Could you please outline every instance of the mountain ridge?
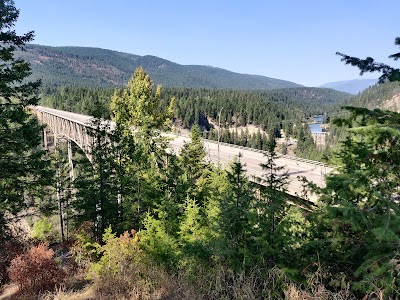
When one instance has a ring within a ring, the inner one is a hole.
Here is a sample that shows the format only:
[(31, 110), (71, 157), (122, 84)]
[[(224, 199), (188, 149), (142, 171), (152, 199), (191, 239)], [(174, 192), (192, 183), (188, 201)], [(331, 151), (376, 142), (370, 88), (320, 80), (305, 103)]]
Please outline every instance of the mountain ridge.
[(362, 92), (371, 86), (375, 85), (378, 81), (377, 79), (354, 79), (352, 80), (347, 80), (331, 82), (318, 86), (320, 87), (329, 88), (336, 89), (334, 90), (345, 92), (355, 95)]
[(31, 64), (32, 72), (31, 79), (42, 79), (44, 86), (76, 85), (91, 86), (124, 86), (138, 66), (142, 66), (156, 84), (171, 87), (183, 87), (244, 90), (264, 90), (295, 87), (303, 87), (302, 85), (289, 81), (258, 75), (236, 73), (222, 68), (202, 65), (183, 65), (152, 55), (146, 55), (142, 56), (113, 50), (91, 47), (80, 47), (70, 46), (56, 47), (31, 44), (26, 46), (26, 51), (18, 51), (17, 56), (23, 58)]

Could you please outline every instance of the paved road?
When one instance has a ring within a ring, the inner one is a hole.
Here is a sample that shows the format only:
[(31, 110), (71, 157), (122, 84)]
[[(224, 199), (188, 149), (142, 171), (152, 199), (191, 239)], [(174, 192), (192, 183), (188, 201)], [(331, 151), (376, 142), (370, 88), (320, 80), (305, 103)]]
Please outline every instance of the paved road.
[[(276, 165), (284, 167), (284, 171), (288, 172), (290, 180), (288, 188), (288, 193), (292, 195), (300, 195), (302, 190), (301, 183), (298, 181), (297, 176), (304, 176), (309, 180), (320, 186), (324, 186), (324, 175), (334, 170), (321, 163), (304, 160), (289, 156), (280, 156), (276, 161)], [(242, 149), (224, 144), (220, 144), (220, 164), (227, 165), (237, 156), (241, 153), (241, 160), (246, 166), (247, 173), (251, 179), (254, 176), (261, 177), (263, 173), (259, 163), (265, 163), (266, 159), (262, 153), (252, 150), (246, 149)], [(80, 123), (89, 124), (91, 116), (84, 115), (38, 106), (36, 110), (45, 112)], [(218, 162), (218, 143), (204, 140), (204, 145), (208, 154), (207, 156), (209, 161)], [(177, 153), (185, 142), (189, 142), (189, 138), (170, 134), (169, 135), (173, 139), (170, 143), (171, 148)], [(316, 201), (316, 195), (308, 195), (311, 201)]]

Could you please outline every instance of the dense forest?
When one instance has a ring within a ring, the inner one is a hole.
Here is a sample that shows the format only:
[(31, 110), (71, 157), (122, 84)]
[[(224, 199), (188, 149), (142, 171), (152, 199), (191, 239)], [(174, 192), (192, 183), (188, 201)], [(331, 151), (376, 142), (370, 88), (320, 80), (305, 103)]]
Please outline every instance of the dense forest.
[(44, 87), (50, 87), (66, 85), (80, 85), (94, 87), (121, 87), (128, 81), (134, 69), (140, 66), (144, 67), (156, 83), (164, 86), (225, 89), (254, 90), (261, 90), (291, 87), (300, 87), (301, 85), (291, 82), (263, 76), (242, 74), (236, 73), (222, 69), (208, 66), (182, 65), (154, 56), (142, 56), (98, 48), (78, 47), (53, 47), (30, 44), (25, 47), (26, 51), (17, 51), (16, 55), (30, 63), (33, 72), (29, 78), (33, 80), (40, 79)]
[[(15, 58), (14, 51), (33, 39), (32, 31), (20, 37), (10, 29), (19, 16), (12, 0), (0, 0), (6, 18), (1, 19), (0, 68), (0, 134), (0, 278), (1, 292), (13, 283), (17, 291), (9, 297), (16, 299), (342, 299), (398, 299), (400, 289), (399, 218), (400, 138), (399, 113), (358, 107), (347, 107), (348, 116), (334, 120), (335, 125), (348, 131), (335, 155), (337, 166), (334, 172), (326, 175), (326, 187), (318, 187), (304, 179), (305, 188), (317, 193), (319, 199), (313, 207), (305, 208), (296, 205), (287, 198), (288, 175), (276, 163), (276, 139), (271, 135), (266, 138), (264, 174), (251, 183), (246, 176), (246, 167), (238, 155), (227, 168), (207, 162), (200, 129), (195, 122), (191, 127), (191, 140), (176, 153), (170, 151), (167, 139), (160, 132), (170, 129), (176, 113), (177, 96), (155, 86), (143, 68), (137, 68), (125, 87), (112, 92), (81, 89), (82, 93), (92, 94), (94, 106), (90, 108), (95, 117), (88, 132), (94, 139), (87, 153), (60, 137), (55, 148), (43, 149), (43, 126), (30, 114), (29, 106), (38, 104), (40, 82), (24, 82), (31, 71), (28, 63)], [(110, 115), (115, 125), (114, 131), (109, 129), (110, 123), (99, 118)], [(67, 158), (71, 147), (74, 154), (71, 160)], [(78, 93), (74, 87), (68, 95)]]
[[(177, 101), (175, 116), (181, 120), (184, 128), (191, 128), (192, 125), (197, 124), (201, 127), (209, 127), (204, 118), (210, 117), (214, 122), (218, 119), (218, 113), (221, 113), (221, 124), (228, 126), (244, 126), (248, 124), (260, 125), (261, 129), (268, 130), (269, 123), (284, 123), (288, 121), (300, 121), (314, 115), (323, 114), (336, 104), (340, 105), (351, 98), (350, 94), (336, 91), (331, 89), (302, 87), (304, 88), (294, 88), (263, 91), (250, 91), (180, 88), (163, 88), (162, 93), (163, 98), (175, 97)], [(96, 106), (97, 101), (107, 104), (114, 92), (114, 88), (94, 88), (78, 86), (64, 86), (56, 88), (43, 88), (42, 104), (55, 108), (80, 113), (89, 114)]]

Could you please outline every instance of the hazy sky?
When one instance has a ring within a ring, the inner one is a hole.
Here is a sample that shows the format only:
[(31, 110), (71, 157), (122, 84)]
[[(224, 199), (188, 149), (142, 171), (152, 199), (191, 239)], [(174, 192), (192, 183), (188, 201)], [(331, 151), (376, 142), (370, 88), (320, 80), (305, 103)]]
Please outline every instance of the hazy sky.
[[(154, 55), (181, 64), (209, 65), (241, 73), (256, 74), (292, 81), (309, 86), (317, 86), (327, 82), (360, 78), (357, 69), (343, 64), (335, 53), (337, 51), (364, 58), (368, 56), (395, 66), (400, 64), (387, 59), (387, 55), (400, 51), (394, 44), (395, 37), (400, 35), (399, 16), (400, 0), (279, 0), (274, 1), (266, 0), (154, 0), (107, 0), (15, 0), (16, 7), (20, 9), (20, 16), (16, 28), (19, 34), (34, 29), (36, 37), (34, 43), (53, 46), (86, 46), (97, 47), (142, 55)], [(379, 74), (366, 74), (363, 78), (377, 78)]]

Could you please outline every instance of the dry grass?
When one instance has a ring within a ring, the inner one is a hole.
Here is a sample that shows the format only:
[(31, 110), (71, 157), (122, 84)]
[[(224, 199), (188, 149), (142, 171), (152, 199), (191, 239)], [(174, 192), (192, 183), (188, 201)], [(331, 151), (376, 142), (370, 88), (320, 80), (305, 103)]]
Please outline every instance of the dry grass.
[[(309, 300), (348, 300), (357, 299), (352, 293), (349, 287), (336, 292), (329, 291), (321, 284), (314, 282), (312, 288), (307, 290), (292, 283), (288, 283), (282, 295), (278, 291), (284, 282), (279, 270), (273, 269), (263, 281), (259, 276), (259, 270), (247, 275), (243, 274), (235, 274), (222, 268), (213, 274), (200, 272), (195, 282), (189, 283), (183, 277), (170, 275), (154, 268), (147, 274), (152, 276), (138, 281), (136, 275), (119, 278), (119, 282), (112, 278), (106, 277), (78, 291), (68, 291), (64, 287), (52, 293), (48, 293), (42, 296), (40, 300), (106, 300), (110, 299), (123, 300), (198, 300), (202, 299), (211, 300), (224, 300), (239, 299), (243, 300), (266, 299)], [(383, 300), (383, 294), (378, 291), (365, 296), (362, 300)]]
[(348, 300), (357, 299), (351, 292), (350, 288), (343, 289), (336, 293), (331, 292), (321, 285), (315, 286), (315, 289), (312, 291), (307, 291), (302, 289), (291, 283), (285, 292), (285, 299), (290, 300)]
[(95, 292), (92, 286), (87, 286), (87, 287), (81, 290), (77, 291), (69, 291), (64, 288), (64, 287), (59, 289), (55, 292), (46, 294), (41, 297), (41, 300), (92, 300), (99, 299), (97, 298), (96, 297)]

